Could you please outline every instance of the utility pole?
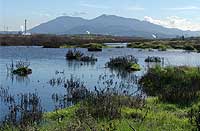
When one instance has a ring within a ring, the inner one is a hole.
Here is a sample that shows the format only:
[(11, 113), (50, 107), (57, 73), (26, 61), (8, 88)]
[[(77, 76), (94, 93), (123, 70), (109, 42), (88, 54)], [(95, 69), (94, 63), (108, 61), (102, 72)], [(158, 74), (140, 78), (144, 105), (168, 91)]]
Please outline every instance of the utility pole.
[(6, 30), (7, 34), (9, 34), (9, 27), (7, 25)]
[(27, 20), (25, 18), (25, 35), (27, 32)]

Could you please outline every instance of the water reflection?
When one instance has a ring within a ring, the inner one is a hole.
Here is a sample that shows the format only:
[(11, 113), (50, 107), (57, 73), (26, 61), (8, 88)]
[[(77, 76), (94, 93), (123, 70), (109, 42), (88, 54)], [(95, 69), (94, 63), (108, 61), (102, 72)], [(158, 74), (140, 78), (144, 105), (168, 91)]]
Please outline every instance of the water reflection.
[(67, 60), (68, 67), (74, 70), (78, 69), (84, 66), (87, 67), (94, 67), (94, 66), (96, 62), (97, 61), (85, 62), (78, 61), (72, 60), (68, 61)]
[(7, 80), (11, 81), (12, 84), (15, 82), (23, 84), (24, 82), (27, 86), (30, 82), (30, 78), (27, 76), (21, 76), (10, 73), (7, 73), (6, 77), (6, 81)]

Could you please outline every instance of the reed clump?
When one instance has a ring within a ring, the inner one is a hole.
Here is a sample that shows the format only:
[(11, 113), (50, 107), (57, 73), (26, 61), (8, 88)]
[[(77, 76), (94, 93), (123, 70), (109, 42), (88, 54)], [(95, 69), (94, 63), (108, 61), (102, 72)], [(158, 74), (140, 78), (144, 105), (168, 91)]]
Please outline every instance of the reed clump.
[[(11, 127), (15, 127), (16, 129), (23, 130), (28, 130), (29, 128), (29, 127), (40, 124), (40, 123), (43, 119), (43, 111), (44, 111), (42, 107), (40, 98), (37, 93), (29, 93), (27, 94), (18, 94), (16, 98), (16, 96), (12, 96), (12, 101), (9, 101), (8, 104), (9, 104), (8, 113), (5, 117), (5, 118), (0, 127), (0, 130), (7, 130), (7, 128)], [(3, 97), (5, 97), (10, 98), (7, 95)]]

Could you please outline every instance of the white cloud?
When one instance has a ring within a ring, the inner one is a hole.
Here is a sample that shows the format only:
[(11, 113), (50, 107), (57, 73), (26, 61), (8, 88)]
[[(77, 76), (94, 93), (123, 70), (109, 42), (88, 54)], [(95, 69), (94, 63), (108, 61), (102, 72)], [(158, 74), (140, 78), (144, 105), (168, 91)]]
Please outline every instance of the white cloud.
[(164, 27), (173, 28), (177, 28), (183, 30), (199, 31), (200, 31), (200, 23), (190, 21), (190, 20), (183, 18), (182, 18), (175, 16), (166, 17), (165, 19), (155, 19), (151, 17), (147, 16), (146, 17), (145, 15), (144, 20), (149, 22), (152, 23), (164, 26)]
[(200, 10), (200, 7), (194, 6), (187, 6), (183, 7), (179, 7), (169, 8), (164, 8), (168, 10), (181, 11), (187, 11), (196, 10)]

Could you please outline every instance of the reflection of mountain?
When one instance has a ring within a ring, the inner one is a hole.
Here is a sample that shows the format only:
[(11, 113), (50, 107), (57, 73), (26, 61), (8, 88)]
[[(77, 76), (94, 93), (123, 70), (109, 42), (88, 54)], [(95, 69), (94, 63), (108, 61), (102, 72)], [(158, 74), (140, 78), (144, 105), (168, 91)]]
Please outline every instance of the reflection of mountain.
[(131, 36), (140, 37), (153, 38), (153, 34), (157, 34), (158, 37), (162, 38), (171, 37), (175, 37), (178, 35), (180, 36), (184, 34), (187, 34), (187, 36), (200, 36), (200, 32), (190, 31), (183, 31), (178, 29), (166, 28), (159, 25), (153, 24), (146, 21), (141, 21), (136, 19), (126, 18), (121, 17), (113, 15), (103, 15), (96, 18), (89, 20), (78, 17), (73, 17), (65, 16), (59, 17), (55, 19), (45, 23), (39, 25), (30, 30), (30, 32), (34, 33), (55, 34), (87, 34), (87, 30), (88, 31), (94, 34), (114, 35), (125, 36)]

